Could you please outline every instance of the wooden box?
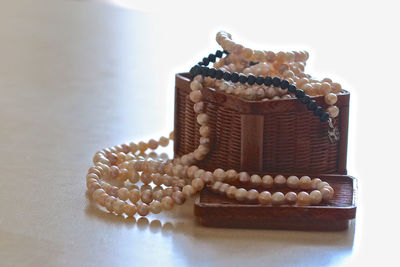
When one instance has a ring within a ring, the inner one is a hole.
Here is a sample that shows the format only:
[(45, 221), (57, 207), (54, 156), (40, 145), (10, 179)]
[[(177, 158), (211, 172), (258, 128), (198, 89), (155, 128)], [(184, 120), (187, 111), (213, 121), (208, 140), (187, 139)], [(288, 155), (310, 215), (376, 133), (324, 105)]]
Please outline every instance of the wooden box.
[[(328, 123), (321, 123), (305, 106), (296, 99), (284, 99), (272, 101), (247, 101), (211, 88), (203, 88), (202, 92), (206, 112), (210, 118), (212, 150), (198, 166), (211, 171), (217, 168), (230, 169), (260, 174), (307, 174), (313, 178), (318, 177), (329, 182), (335, 190), (335, 197), (330, 203), (317, 206), (265, 206), (239, 203), (216, 194), (204, 188), (195, 204), (195, 214), (203, 225), (217, 227), (265, 228), (279, 229), (320, 230), (342, 230), (347, 228), (349, 220), (354, 218), (356, 207), (355, 198), (356, 186), (354, 178), (346, 175), (347, 138), (350, 95), (346, 90), (339, 94), (337, 105), (341, 112), (334, 122), (340, 133), (340, 141), (332, 144), (327, 137)], [(190, 79), (187, 73), (176, 74), (174, 142), (174, 155), (180, 156), (194, 151), (199, 144), (199, 128), (193, 108), (193, 102), (189, 99), (190, 87)], [(323, 108), (327, 107), (322, 97), (311, 97)]]
[[(327, 134), (329, 127), (327, 123), (323, 123), (297, 99), (285, 99), (270, 101), (247, 101), (211, 88), (203, 88), (202, 90), (206, 111), (210, 118), (210, 124), (212, 131), (212, 140), (211, 151), (199, 165), (206, 169), (213, 169), (218, 168), (260, 172), (282, 172), (340, 174), (346, 174), (347, 137), (348, 125), (349, 93), (345, 91), (338, 95), (337, 105), (340, 110), (340, 115), (333, 120), (340, 133), (340, 141), (333, 144), (329, 141)], [(189, 99), (190, 87), (190, 80), (188, 74), (176, 74), (174, 145), (174, 152), (177, 157), (194, 151), (199, 144), (199, 128), (193, 108), (193, 102)], [(321, 106), (327, 108), (322, 97), (311, 97)]]

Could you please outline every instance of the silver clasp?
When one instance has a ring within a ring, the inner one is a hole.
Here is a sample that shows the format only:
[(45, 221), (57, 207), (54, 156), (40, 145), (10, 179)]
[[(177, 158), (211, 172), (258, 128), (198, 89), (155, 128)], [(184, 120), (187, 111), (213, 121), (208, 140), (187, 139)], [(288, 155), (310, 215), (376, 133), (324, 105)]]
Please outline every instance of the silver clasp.
[(339, 129), (334, 126), (331, 118), (329, 118), (328, 122), (330, 129), (328, 131), (328, 136), (331, 143), (335, 143), (339, 141), (340, 139), (340, 134)]

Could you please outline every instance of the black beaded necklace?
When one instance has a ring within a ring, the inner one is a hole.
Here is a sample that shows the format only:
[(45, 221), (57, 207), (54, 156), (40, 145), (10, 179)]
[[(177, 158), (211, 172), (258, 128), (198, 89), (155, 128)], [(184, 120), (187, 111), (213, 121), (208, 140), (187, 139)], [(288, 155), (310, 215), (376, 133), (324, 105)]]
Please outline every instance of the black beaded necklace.
[[(288, 90), (288, 92), (294, 94), (296, 98), (300, 100), (303, 104), (307, 105), (307, 109), (314, 112), (312, 113), (319, 118), (321, 122), (328, 122), (332, 130), (333, 128), (332, 121), (328, 113), (321, 107), (317, 105), (316, 101), (311, 99), (309, 95), (305, 94), (304, 90), (300, 89), (297, 89), (295, 85), (291, 84), (286, 80), (278, 78), (280, 77), (260, 76), (256, 77), (251, 74), (247, 76), (246, 75), (235, 72), (232, 73), (207, 67), (210, 62), (215, 62), (217, 58), (221, 58), (224, 54), (228, 55), (229, 53), (226, 51), (217, 50), (215, 54), (211, 54), (207, 57), (204, 57), (203, 60), (191, 68), (190, 73), (191, 77), (193, 78), (198, 75), (202, 75), (204, 77), (208, 77), (215, 78), (219, 80), (231, 81), (233, 83), (237, 83), (253, 85), (254, 84), (270, 86), (279, 87), (283, 90)], [(252, 62), (249, 64), (258, 64), (253, 62)]]

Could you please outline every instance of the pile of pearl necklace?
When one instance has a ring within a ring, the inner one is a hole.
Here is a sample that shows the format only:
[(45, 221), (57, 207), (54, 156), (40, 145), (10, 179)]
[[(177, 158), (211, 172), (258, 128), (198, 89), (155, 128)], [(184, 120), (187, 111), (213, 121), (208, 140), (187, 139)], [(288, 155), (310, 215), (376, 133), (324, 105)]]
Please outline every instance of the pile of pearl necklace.
[[(304, 90), (307, 95), (314, 96), (324, 96), (324, 100), (329, 106), (326, 110), (332, 119), (339, 115), (339, 108), (334, 105), (337, 101), (337, 94), (341, 92), (342, 88), (340, 84), (332, 82), (328, 77), (320, 81), (311, 77), (311, 75), (304, 73), (304, 67), (309, 56), (306, 51), (279, 52), (275, 54), (273, 51), (254, 50), (246, 47), (233, 41), (231, 34), (223, 31), (219, 31), (216, 37), (217, 42), (224, 50), (229, 52), (229, 55), (214, 63), (214, 67), (223, 71), (243, 73), (246, 75), (252, 74), (256, 76), (277, 76), (282, 78), (288, 80), (290, 84), (295, 84), (298, 89)], [(272, 86), (258, 85), (249, 86), (247, 85), (236, 85), (231, 82), (225, 82), (207, 77), (204, 82), (206, 86), (213, 87), (221, 90), (227, 93), (234, 94), (248, 100), (272, 100), (294, 98), (283, 90)], [(258, 62), (251, 66), (250, 62)]]
[[(328, 183), (316, 178), (291, 176), (287, 178), (281, 175), (274, 176), (266, 175), (262, 177), (256, 174), (250, 175), (246, 172), (237, 173), (234, 169), (225, 171), (219, 168), (212, 172), (201, 169), (193, 164), (197, 161), (204, 159), (210, 150), (210, 136), (211, 132), (208, 115), (204, 111), (204, 105), (202, 93), (202, 77), (198, 74), (189, 85), (192, 90), (189, 96), (194, 103), (194, 110), (197, 115), (197, 121), (200, 125), (200, 144), (195, 151), (173, 160), (164, 160), (159, 157), (145, 158), (143, 156), (147, 149), (155, 150), (159, 145), (164, 147), (169, 144), (169, 140), (173, 140), (173, 132), (169, 138), (162, 137), (157, 141), (153, 139), (147, 143), (143, 142), (126, 144), (104, 149), (96, 153), (93, 159), (94, 166), (90, 168), (86, 177), (88, 192), (99, 205), (103, 206), (110, 212), (120, 215), (133, 216), (137, 213), (141, 216), (147, 216), (150, 212), (157, 214), (164, 210), (171, 210), (174, 205), (182, 205), (187, 198), (202, 190), (206, 184), (213, 191), (234, 199), (240, 202), (257, 202), (262, 205), (283, 205), (283, 204), (304, 206), (309, 205), (318, 205), (323, 201), (327, 202), (334, 197), (334, 190)], [(274, 185), (278, 187), (286, 186), (291, 189), (314, 190), (309, 193), (302, 191), (297, 194), (292, 191), (285, 194), (281, 192), (276, 192), (272, 194), (267, 190), (259, 192), (255, 189), (248, 190), (242, 187), (252, 186), (257, 187), (261, 186), (267, 189), (271, 189)], [(144, 184), (140, 189), (134, 186), (140, 181)], [(113, 180), (118, 186), (112, 185), (107, 180)], [(239, 188), (233, 184), (244, 186)], [(152, 182), (155, 186), (153, 189), (151, 185)]]
[[(194, 165), (190, 166), (181, 164), (181, 159), (169, 160), (163, 160), (154, 153), (152, 158), (140, 156), (149, 148), (154, 150), (159, 146), (168, 146), (169, 138), (161, 137), (159, 141), (151, 140), (147, 143), (141, 142), (137, 143), (124, 144), (98, 151), (93, 158), (94, 166), (90, 168), (86, 177), (88, 192), (97, 203), (105, 208), (110, 212), (120, 215), (133, 216), (137, 213), (141, 216), (147, 216), (150, 212), (157, 214), (164, 210), (170, 210), (176, 205), (182, 205), (186, 199), (203, 189), (206, 184), (211, 190), (227, 197), (241, 202), (258, 203), (262, 205), (281, 205), (285, 204), (302, 206), (319, 204), (323, 201), (328, 202), (334, 196), (334, 190), (328, 183), (316, 178), (291, 176), (286, 178), (280, 174), (274, 177), (267, 175), (261, 177), (256, 174), (251, 176), (246, 172), (238, 173), (234, 170), (225, 171), (221, 169), (217, 169), (212, 172), (201, 169)], [(272, 194), (267, 190), (260, 192), (254, 189), (248, 190), (231, 184), (245, 186), (262, 187), (267, 189), (286, 186), (291, 189), (314, 190), (309, 193), (302, 191), (298, 193), (291, 191), (285, 194), (281, 192), (276, 192)], [(135, 185), (140, 180), (143, 184), (140, 188)], [(109, 184), (109, 180), (113, 181), (117, 186)], [(170, 139), (174, 136), (171, 132)]]
[[(171, 210), (174, 205), (182, 205), (187, 199), (207, 186), (213, 191), (240, 202), (258, 203), (262, 205), (296, 205), (303, 206), (319, 204), (323, 201), (328, 202), (334, 197), (334, 189), (327, 183), (318, 178), (311, 179), (307, 176), (298, 177), (294, 176), (285, 177), (281, 174), (274, 177), (268, 175), (260, 176), (256, 174), (250, 175), (246, 172), (238, 172), (232, 169), (226, 171), (219, 168), (211, 172), (197, 167), (194, 163), (204, 159), (210, 150), (210, 136), (211, 132), (208, 115), (204, 111), (204, 105), (202, 93), (203, 83), (207, 84), (212, 82), (197, 75), (190, 84), (191, 92), (189, 96), (194, 103), (194, 108), (200, 128), (200, 139), (198, 148), (194, 151), (172, 161), (158, 156), (153, 152), (152, 158), (142, 156), (149, 149), (154, 150), (161, 146), (165, 147), (169, 144), (169, 140), (173, 140), (173, 132), (168, 138), (162, 137), (157, 141), (152, 139), (147, 143), (143, 142), (124, 144), (98, 151), (93, 158), (94, 165), (90, 168), (86, 177), (88, 192), (97, 203), (109, 211), (119, 215), (133, 216), (137, 213), (141, 216), (147, 216), (150, 212), (157, 214), (164, 210)], [(247, 60), (262, 62), (265, 54), (265, 62), (274, 62), (271, 52), (262, 52), (253, 51), (233, 43), (228, 34), (218, 33), (217, 40), (225, 50), (234, 54), (243, 54)], [(292, 53), (288, 52), (277, 55), (278, 62), (297, 63), (301, 67), (300, 62), (305, 62), (308, 57), (306, 53)], [(285, 194), (281, 192), (259, 191), (255, 189), (248, 190), (244, 188), (250, 186), (256, 188), (261, 186), (266, 189), (286, 186), (290, 189), (313, 190), (309, 193), (304, 190), (298, 193), (291, 191)], [(298, 82), (297, 75), (288, 81)], [(139, 189), (136, 185), (140, 180), (143, 184)], [(112, 180), (117, 186), (109, 184), (108, 180)], [(245, 71), (250, 73), (251, 67)], [(242, 92), (236, 95), (243, 96)], [(155, 184), (154, 189), (150, 184)], [(226, 58), (218, 62), (224, 62)], [(305, 76), (311, 81), (311, 77)]]

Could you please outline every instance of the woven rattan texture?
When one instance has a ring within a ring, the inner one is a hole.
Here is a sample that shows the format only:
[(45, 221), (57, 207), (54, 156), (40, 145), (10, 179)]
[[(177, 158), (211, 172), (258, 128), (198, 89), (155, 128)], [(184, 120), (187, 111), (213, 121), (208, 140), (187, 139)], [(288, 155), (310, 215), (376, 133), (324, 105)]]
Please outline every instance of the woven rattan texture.
[[(321, 123), (317, 117), (297, 100), (283, 100), (269, 101), (268, 108), (258, 105), (254, 107), (256, 114), (264, 116), (263, 137), (262, 172), (271, 172), (286, 173), (291, 172), (302, 173), (325, 174), (345, 173), (345, 160), (347, 141), (348, 96), (341, 96), (337, 104), (343, 114), (334, 119), (334, 123), (339, 129), (344, 138), (340, 142), (332, 144), (327, 137), (328, 123)], [(212, 144), (210, 152), (205, 159), (197, 164), (205, 169), (212, 170), (216, 168), (231, 169), (246, 171), (242, 166), (241, 157), (252, 157), (241, 152), (241, 139), (244, 132), (254, 129), (241, 129), (242, 114), (240, 110), (247, 112), (252, 112), (252, 108), (245, 107), (240, 101), (232, 100), (232, 96), (226, 96), (211, 89), (204, 89), (206, 113), (210, 116), (210, 125), (212, 130), (211, 139)], [(180, 156), (194, 151), (199, 144), (199, 128), (193, 108), (193, 103), (189, 98), (190, 90), (189, 86), (190, 82), (185, 76), (177, 75), (177, 84), (175, 98), (175, 156)], [(345, 125), (346, 129), (340, 129), (341, 125)]]

